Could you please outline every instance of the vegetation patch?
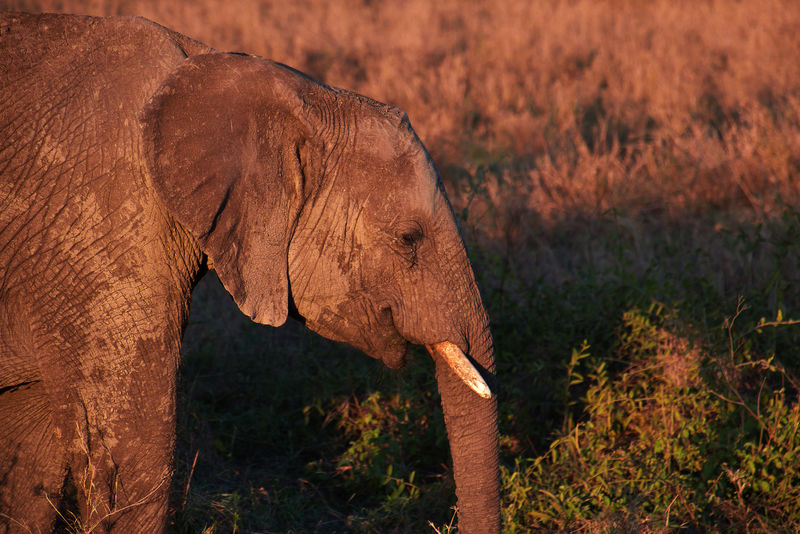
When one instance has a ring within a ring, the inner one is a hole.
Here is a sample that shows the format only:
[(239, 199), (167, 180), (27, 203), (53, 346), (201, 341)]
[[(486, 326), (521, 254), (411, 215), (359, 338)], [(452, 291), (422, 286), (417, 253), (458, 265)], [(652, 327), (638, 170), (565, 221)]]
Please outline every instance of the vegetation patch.
[[(667, 532), (676, 528), (707, 532), (796, 530), (800, 524), (800, 480), (795, 458), (800, 450), (800, 409), (797, 403), (797, 382), (772, 358), (757, 358), (750, 350), (751, 336), (758, 337), (759, 327), (742, 336), (735, 332), (733, 318), (728, 325), (729, 349), (695, 346), (686, 338), (665, 327), (671, 317), (657, 306), (645, 312), (634, 310), (624, 313), (615, 362), (624, 362), (618, 372), (610, 373), (610, 361), (591, 357), (586, 346), (573, 359), (573, 364), (588, 361), (586, 378), (569, 368), (570, 386), (586, 386), (579, 420), (567, 415), (563, 432), (539, 458), (517, 459), (503, 473), (507, 532), (541, 531), (624, 532)], [(788, 326), (792, 321), (772, 321), (769, 327)]]

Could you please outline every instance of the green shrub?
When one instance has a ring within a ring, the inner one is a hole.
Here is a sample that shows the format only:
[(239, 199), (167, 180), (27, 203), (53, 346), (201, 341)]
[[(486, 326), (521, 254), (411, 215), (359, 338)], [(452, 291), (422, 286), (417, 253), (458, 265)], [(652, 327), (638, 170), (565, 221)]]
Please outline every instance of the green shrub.
[(518, 459), (503, 471), (504, 511), (508, 533), (536, 530), (547, 531), (629, 532), (662, 531), (678, 527), (711, 532), (762, 530), (783, 531), (800, 529), (800, 408), (786, 372), (771, 358), (758, 358), (744, 349), (743, 337), (734, 342), (733, 319), (727, 325), (731, 350), (719, 352), (692, 342), (673, 327), (674, 314), (656, 306), (644, 312), (635, 309), (625, 313), (614, 360), (623, 367), (616, 375), (609, 374), (607, 361), (594, 358), (583, 401), (583, 413), (539, 458)]

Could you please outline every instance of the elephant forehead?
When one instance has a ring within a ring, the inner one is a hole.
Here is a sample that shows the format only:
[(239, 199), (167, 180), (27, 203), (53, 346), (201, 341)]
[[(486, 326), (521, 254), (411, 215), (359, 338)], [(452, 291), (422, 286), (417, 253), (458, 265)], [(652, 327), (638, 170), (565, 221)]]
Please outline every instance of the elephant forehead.
[(437, 186), (436, 188), (435, 174), (428, 169), (415, 166), (401, 168), (389, 174), (387, 182), (379, 195), (372, 195), (370, 200), (376, 205), (377, 210), (383, 209), (391, 216), (422, 218), (433, 216), (436, 204)]
[(370, 210), (379, 210), (384, 207), (396, 211), (402, 211), (410, 209), (429, 211), (433, 210), (437, 185), (436, 171), (425, 156), (424, 148), (411, 146), (407, 151), (393, 153), (391, 157), (387, 157), (383, 154), (377, 154), (371, 149), (369, 154), (354, 161), (357, 167), (351, 175), (358, 195)]
[(357, 122), (356, 140), (357, 144), (361, 146), (367, 157), (380, 161), (390, 161), (407, 150), (408, 144), (395, 128), (381, 120), (373, 119), (374, 120), (361, 121)]

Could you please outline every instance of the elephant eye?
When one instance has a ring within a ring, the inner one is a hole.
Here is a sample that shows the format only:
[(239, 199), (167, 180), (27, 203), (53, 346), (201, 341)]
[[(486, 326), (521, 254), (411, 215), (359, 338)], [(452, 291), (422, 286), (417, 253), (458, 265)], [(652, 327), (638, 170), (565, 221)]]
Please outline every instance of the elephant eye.
[(401, 235), (401, 239), (404, 244), (408, 246), (415, 246), (420, 241), (422, 237), (422, 233), (420, 229), (414, 229)]
[(408, 260), (411, 269), (417, 264), (417, 255), (419, 244), (423, 237), (422, 228), (416, 227), (404, 232), (399, 235), (399, 240), (403, 246), (403, 256)]

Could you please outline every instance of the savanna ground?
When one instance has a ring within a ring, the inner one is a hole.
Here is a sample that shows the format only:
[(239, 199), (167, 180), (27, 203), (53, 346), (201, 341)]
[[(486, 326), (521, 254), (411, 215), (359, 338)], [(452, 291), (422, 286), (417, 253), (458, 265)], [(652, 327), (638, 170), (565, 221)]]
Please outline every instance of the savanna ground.
[[(800, 4), (792, 0), (678, 2), (507, 0), (480, 2), (410, 0), (265, 2), (240, 0), (182, 2), (35, 0), (0, 2), (4, 8), (103, 14), (141, 14), (223, 50), (247, 51), (292, 65), (327, 83), (360, 92), (405, 109), (437, 163), (459, 217), (493, 324), (499, 365), (504, 532), (788, 532), (800, 530), (800, 329), (791, 318), (800, 319)], [(185, 343), (172, 527), (174, 533), (271, 532), (452, 532), (453, 485), (431, 361), (420, 352), (400, 374), (344, 346), (328, 342), (292, 324), (276, 329), (249, 324), (211, 274), (197, 287)]]

